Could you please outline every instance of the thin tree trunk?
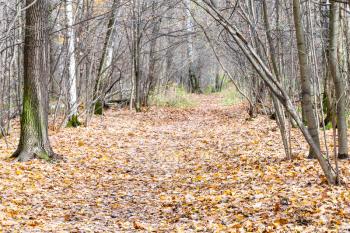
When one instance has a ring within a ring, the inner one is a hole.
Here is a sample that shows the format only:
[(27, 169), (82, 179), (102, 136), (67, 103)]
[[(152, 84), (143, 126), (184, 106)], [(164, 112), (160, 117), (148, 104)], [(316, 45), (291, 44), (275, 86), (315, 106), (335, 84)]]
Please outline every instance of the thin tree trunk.
[(80, 125), (77, 114), (78, 114), (77, 91), (77, 84), (76, 69), (75, 46), (75, 34), (73, 26), (74, 22), (73, 8), (73, 4), (72, 0), (66, 0), (66, 14), (68, 30), (68, 47), (69, 65), (68, 63), (69, 69), (69, 84), (68, 82), (69, 90), (69, 109), (68, 126), (76, 127)]
[(140, 30), (141, 24), (140, 19), (141, 15), (140, 8), (140, 4), (139, 0), (133, 0), (133, 7), (132, 12), (133, 16), (132, 31), (132, 62), (133, 70), (132, 68), (133, 88), (133, 92), (131, 98), (132, 99), (134, 99), (134, 107), (131, 103), (130, 108), (135, 107), (136, 112), (141, 112), (141, 98), (140, 87), (141, 69), (140, 65), (141, 53), (140, 55), (141, 49), (141, 39)]
[(186, 23), (186, 29), (188, 34), (187, 37), (187, 53), (189, 61), (189, 80), (191, 92), (195, 93), (199, 93), (201, 92), (200, 87), (200, 85), (198, 77), (196, 73), (196, 70), (194, 62), (194, 54), (193, 37), (192, 35), (194, 31), (193, 30), (193, 25), (191, 13), (191, 0), (184, 0), (185, 5)]
[(330, 33), (329, 40), (329, 58), (330, 74), (333, 80), (335, 88), (336, 104), (336, 111), (338, 134), (338, 142), (339, 146), (338, 153), (338, 158), (343, 159), (348, 158), (348, 152), (347, 131), (346, 114), (345, 83), (342, 78), (339, 71), (338, 64), (338, 57), (339, 31), (339, 5), (335, 1), (331, 1), (330, 27), (329, 32)]
[[(293, 13), (296, 32), (296, 36), (298, 52), (299, 60), (300, 73), (302, 94), (302, 106), (309, 132), (313, 139), (317, 147), (320, 148), (320, 142), (319, 137), (318, 126), (312, 101), (313, 97), (312, 98), (313, 94), (311, 80), (311, 70), (308, 63), (307, 48), (306, 50), (305, 38), (302, 21), (301, 9), (299, 0), (293, 0)], [(309, 158), (315, 158), (315, 151), (310, 148)]]
[(103, 94), (100, 90), (102, 85), (102, 83), (104, 80), (106, 69), (108, 66), (108, 62), (110, 61), (109, 54), (109, 49), (112, 45), (113, 48), (112, 37), (113, 39), (114, 27), (117, 13), (115, 12), (117, 4), (119, 3), (119, 0), (115, 0), (113, 1), (112, 10), (108, 21), (107, 28), (107, 32), (104, 40), (101, 59), (99, 64), (97, 78), (95, 82), (93, 93), (94, 109), (94, 113), (97, 115), (102, 115), (103, 113), (103, 109), (104, 105), (103, 100)]
[[(283, 144), (285, 150), (286, 156), (288, 159), (292, 159), (291, 151), (289, 149), (289, 144), (287, 135), (287, 131), (284, 110), (282, 109), (275, 96), (272, 95), (272, 98), (276, 113), (277, 118), (277, 122), (279, 126)], [(265, 24), (267, 39), (270, 51), (270, 55), (273, 69), (277, 79), (281, 84), (281, 77), (276, 58), (277, 55), (275, 51), (271, 34), (271, 28), (268, 15), (268, 11), (266, 3), (266, 1), (263, 1), (263, 12)]]
[[(156, 48), (158, 40), (158, 35), (160, 30), (161, 22), (161, 18), (155, 20), (152, 30), (152, 34), (153, 38), (150, 45), (149, 61), (148, 74), (148, 78), (146, 84), (145, 90), (143, 98), (143, 103), (144, 105), (148, 105), (148, 100), (149, 94), (153, 93), (155, 91), (156, 83), (157, 83), (156, 76), (156, 65), (157, 61), (155, 53), (156, 53)], [(156, 18), (156, 13), (157, 5), (156, 1), (152, 1), (152, 14), (153, 18)]]
[(220, 12), (212, 6), (205, 2), (205, 6), (194, 0), (192, 1), (199, 6), (218, 22), (230, 35), (237, 44), (246, 57), (268, 87), (272, 94), (276, 96), (276, 97), (285, 108), (296, 123), (303, 134), (306, 140), (315, 153), (317, 159), (329, 184), (339, 184), (339, 178), (337, 173), (335, 173), (334, 169), (326, 158), (324, 158), (322, 152), (313, 139), (309, 131), (304, 125), (290, 99), (286, 91), (275, 78), (273, 74), (257, 54), (255, 50), (251, 47), (249, 43), (235, 25), (230, 24)]

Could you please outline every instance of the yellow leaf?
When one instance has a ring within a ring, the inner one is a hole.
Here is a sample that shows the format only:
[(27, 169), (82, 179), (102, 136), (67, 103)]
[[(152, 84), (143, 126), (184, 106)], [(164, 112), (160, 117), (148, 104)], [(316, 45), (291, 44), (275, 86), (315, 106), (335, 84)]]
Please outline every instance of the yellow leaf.
[(241, 221), (245, 219), (245, 217), (241, 214), (237, 214), (239, 215), (235, 215), (235, 217), (237, 221)]
[(225, 190), (224, 193), (224, 195), (232, 195), (232, 191), (230, 190)]
[(199, 175), (197, 176), (196, 176), (194, 180), (195, 182), (199, 182), (203, 180), (203, 176)]
[(111, 158), (105, 155), (103, 155), (100, 160), (103, 161), (109, 161), (110, 159)]
[(117, 203), (115, 203), (111, 205), (112, 210), (113, 209), (116, 209), (120, 207), (121, 206)]
[(23, 171), (19, 170), (16, 170), (15, 174), (16, 172), (16, 175), (20, 175), (23, 174)]
[(85, 145), (84, 141), (80, 140), (78, 142), (78, 146), (80, 147)]
[(281, 218), (276, 220), (275, 219), (274, 224), (278, 226), (279, 225), (283, 225), (281, 226), (288, 224), (288, 220), (286, 219)]

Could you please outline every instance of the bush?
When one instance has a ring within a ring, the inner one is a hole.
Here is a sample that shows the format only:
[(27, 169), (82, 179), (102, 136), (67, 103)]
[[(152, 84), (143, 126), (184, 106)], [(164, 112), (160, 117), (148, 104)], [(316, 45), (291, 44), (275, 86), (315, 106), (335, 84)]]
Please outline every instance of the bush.
[(328, 123), (324, 128), (325, 130), (329, 130), (333, 129), (333, 127), (332, 122), (328, 122)]
[(209, 86), (206, 86), (203, 92), (203, 94), (208, 95), (216, 92), (215, 89), (216, 88), (212, 85), (207, 85)]
[(153, 105), (165, 107), (186, 108), (195, 107), (196, 103), (192, 98), (191, 100), (191, 95), (186, 92), (184, 88), (180, 87), (172, 87), (164, 93), (153, 95), (150, 98), (150, 104)]
[(67, 127), (70, 128), (75, 128), (79, 126), (81, 126), (81, 122), (78, 120), (78, 116), (77, 115), (73, 115), (69, 121), (68, 120)]

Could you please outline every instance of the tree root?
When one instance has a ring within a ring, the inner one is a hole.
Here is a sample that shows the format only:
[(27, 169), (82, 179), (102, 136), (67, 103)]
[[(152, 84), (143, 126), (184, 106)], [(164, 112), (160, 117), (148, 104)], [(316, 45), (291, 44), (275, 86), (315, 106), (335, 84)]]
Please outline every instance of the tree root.
[(58, 161), (58, 160), (62, 160), (64, 158), (62, 156), (55, 153), (50, 149), (48, 150), (41, 148), (34, 148), (30, 149), (18, 149), (16, 152), (15, 150), (14, 154), (10, 157), (13, 158), (15, 162), (27, 162), (34, 159), (40, 159), (45, 160), (49, 162)]

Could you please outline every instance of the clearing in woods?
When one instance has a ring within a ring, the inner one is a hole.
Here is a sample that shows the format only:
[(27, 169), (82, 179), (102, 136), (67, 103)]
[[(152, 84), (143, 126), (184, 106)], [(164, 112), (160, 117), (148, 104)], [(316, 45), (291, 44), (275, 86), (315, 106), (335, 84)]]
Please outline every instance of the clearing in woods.
[(306, 160), (307, 147), (298, 131), (293, 131), (293, 149), (296, 159), (292, 162), (285, 160), (278, 129), (274, 122), (263, 115), (249, 122), (243, 105), (223, 106), (220, 95), (194, 96), (199, 105), (191, 109), (160, 108), (137, 114), (126, 110), (108, 111), (103, 118), (95, 117), (87, 128), (63, 129), (58, 132), (50, 132), (52, 144), (56, 152), (63, 154), (66, 160), (52, 164), (37, 160), (26, 163), (13, 163), (8, 158), (14, 150), (18, 139), (18, 124), (14, 125), (16, 131), (6, 139), (11, 143), (7, 148), (4, 139), (0, 140), (0, 221), (3, 232), (131, 232), (145, 231), (166, 232), (278, 232), (298, 232), (322, 232), (346, 228), (349, 222), (350, 210), (349, 204), (350, 194), (348, 190), (349, 161), (342, 162), (342, 174), (345, 184), (339, 188), (327, 186), (316, 161)]

